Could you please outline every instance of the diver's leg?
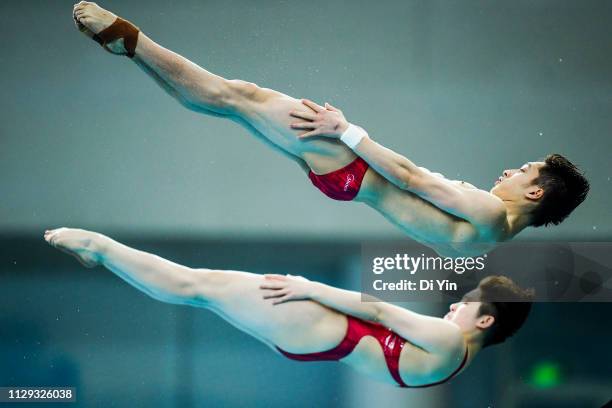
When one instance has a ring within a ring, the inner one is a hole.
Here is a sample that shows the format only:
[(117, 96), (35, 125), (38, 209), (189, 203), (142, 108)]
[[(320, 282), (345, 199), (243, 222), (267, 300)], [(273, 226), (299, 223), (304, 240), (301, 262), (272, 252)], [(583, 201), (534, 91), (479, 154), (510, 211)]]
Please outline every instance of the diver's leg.
[[(243, 80), (229, 80), (212, 73), (181, 56), (161, 46), (140, 31), (132, 60), (137, 64), (163, 88), (185, 106), (193, 110), (217, 116), (224, 116), (241, 124), (258, 137), (264, 138), (279, 149), (307, 163), (317, 173), (325, 173), (346, 165), (355, 158), (354, 154), (340, 142), (335, 140), (316, 140), (302, 141), (297, 137), (298, 131), (291, 129), (289, 125), (294, 119), (288, 114), (292, 110), (306, 110), (300, 101), (272, 89), (264, 88)], [(75, 16), (80, 24), (84, 25), (86, 34), (90, 36), (103, 30), (115, 21), (116, 15), (99, 7), (95, 3), (81, 2), (75, 6)], [(119, 53), (126, 53), (121, 38), (107, 47)]]
[(206, 308), (215, 312), (239, 329), (270, 345), (276, 345), (289, 352), (300, 353), (316, 352), (329, 349), (340, 343), (346, 331), (346, 317), (313, 301), (297, 301), (274, 305), (268, 300), (263, 299), (263, 292), (258, 288), (264, 281), (263, 276), (245, 272), (195, 269), (180, 265), (152, 254), (131, 248), (98, 233), (77, 229), (60, 228), (45, 233), (45, 239), (53, 246), (74, 256), (85, 265), (91, 267), (100, 264), (143, 292), (160, 301)]

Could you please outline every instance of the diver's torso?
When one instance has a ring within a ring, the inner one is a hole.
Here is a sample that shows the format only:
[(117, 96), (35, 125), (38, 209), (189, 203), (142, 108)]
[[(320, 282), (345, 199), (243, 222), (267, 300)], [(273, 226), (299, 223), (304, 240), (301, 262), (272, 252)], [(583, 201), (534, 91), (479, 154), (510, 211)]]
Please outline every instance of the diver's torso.
[[(405, 340), (399, 359), (399, 372), (402, 380), (409, 386), (417, 386), (431, 384), (448, 378), (460, 364), (444, 358), (433, 358), (424, 351)], [(373, 336), (364, 336), (352, 352), (340, 361), (372, 379), (392, 385), (398, 385), (390, 373), (381, 345)]]
[[(492, 250), (503, 237), (501, 237), (501, 228), (478, 229), (470, 222), (452, 215), (438, 208), (429, 202), (406, 190), (401, 190), (370, 168), (365, 175), (357, 200), (365, 203), (374, 208), (388, 220), (404, 231), (412, 238), (435, 250), (439, 254), (443, 256), (476, 256)], [(457, 181), (458, 184), (468, 189), (475, 189), (471, 184)]]

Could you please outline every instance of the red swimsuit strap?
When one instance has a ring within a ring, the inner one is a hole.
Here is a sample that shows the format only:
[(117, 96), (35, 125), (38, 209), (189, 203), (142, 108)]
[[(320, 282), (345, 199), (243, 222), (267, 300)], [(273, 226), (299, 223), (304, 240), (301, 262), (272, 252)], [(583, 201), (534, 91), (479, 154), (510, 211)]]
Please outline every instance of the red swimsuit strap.
[[(407, 385), (402, 381), (403, 385), (399, 385), (407, 388), (424, 388), (439, 385), (450, 380), (451, 379), (460, 372), (467, 362), (469, 353), (468, 352), (468, 347), (466, 346), (464, 357), (461, 363), (449, 376), (444, 379), (440, 381), (429, 384), (415, 386), (411, 386)], [(399, 378), (399, 371), (398, 376)], [(401, 377), (400, 380), (401, 382)]]

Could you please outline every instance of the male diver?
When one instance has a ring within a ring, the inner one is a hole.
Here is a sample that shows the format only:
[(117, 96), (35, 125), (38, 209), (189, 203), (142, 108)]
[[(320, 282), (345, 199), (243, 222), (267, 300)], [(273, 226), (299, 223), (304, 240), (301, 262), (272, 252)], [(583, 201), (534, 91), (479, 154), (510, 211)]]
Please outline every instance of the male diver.
[(452, 304), (448, 313), (442, 318), (427, 316), (384, 302), (362, 302), (360, 293), (336, 288), (290, 275), (260, 275), (247, 272), (189, 268), (164, 259), (158, 256), (130, 248), (103, 235), (85, 230), (60, 228), (45, 232), (45, 240), (51, 245), (74, 256), (87, 267), (102, 265), (141, 291), (160, 301), (209, 309), (240, 330), (254, 337), (288, 358), (299, 361), (340, 361), (373, 379), (402, 387), (426, 387), (443, 383), (458, 374), (470, 364), (482, 348), (503, 342), (522, 326), (530, 310), (533, 293), (518, 286), (507, 277), (491, 276), (482, 280), (477, 288), (467, 293), (460, 302)]
[(416, 165), (410, 160), (384, 147), (370, 138), (364, 130), (347, 122), (340, 111), (327, 103), (324, 108), (308, 100), (298, 100), (279, 92), (240, 80), (228, 80), (212, 73), (154, 42), (131, 23), (100, 7), (94, 3), (82, 1), (74, 6), (73, 17), (79, 30), (102, 45), (111, 53), (128, 56), (166, 91), (187, 108), (209, 115), (225, 117), (241, 124), (257, 137), (296, 161), (308, 174), (313, 184), (332, 199), (360, 201), (372, 207), (414, 239), (430, 247), (443, 256), (475, 256), (489, 251), (499, 243), (511, 239), (526, 227), (559, 224), (584, 200), (589, 189), (589, 183), (575, 165), (559, 154), (550, 155), (545, 160), (526, 163), (518, 169), (506, 169), (488, 192), (461, 181), (451, 180)]

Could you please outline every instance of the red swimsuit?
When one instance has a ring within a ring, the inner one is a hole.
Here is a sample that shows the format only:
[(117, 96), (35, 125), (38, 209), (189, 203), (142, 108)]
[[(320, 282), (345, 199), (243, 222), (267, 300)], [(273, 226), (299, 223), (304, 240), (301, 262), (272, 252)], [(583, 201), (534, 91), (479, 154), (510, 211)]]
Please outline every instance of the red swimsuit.
[(309, 177), (313, 184), (329, 197), (336, 200), (347, 201), (353, 200), (359, 191), (365, 174), (369, 167), (367, 163), (359, 157), (343, 168), (342, 168), (326, 174), (318, 175), (310, 171)]
[(337, 361), (349, 355), (364, 336), (372, 336), (380, 343), (390, 373), (400, 387), (417, 388), (422, 388), (437, 385), (447, 381), (456, 375), (464, 366), (467, 361), (468, 356), (467, 347), (462, 363), (453, 373), (443, 380), (429, 384), (414, 386), (410, 386), (404, 383), (400, 376), (399, 369), (399, 362), (400, 354), (406, 342), (407, 341), (389, 329), (379, 324), (362, 320), (351, 316), (347, 316), (348, 322), (347, 332), (344, 338), (339, 345), (327, 351), (304, 354), (295, 354), (287, 352), (277, 347), (280, 352), (288, 358), (300, 361)]

